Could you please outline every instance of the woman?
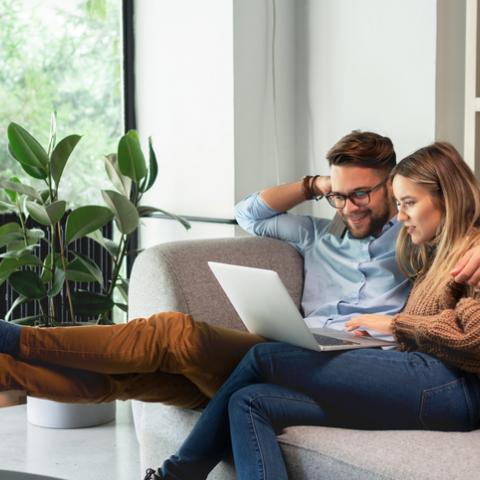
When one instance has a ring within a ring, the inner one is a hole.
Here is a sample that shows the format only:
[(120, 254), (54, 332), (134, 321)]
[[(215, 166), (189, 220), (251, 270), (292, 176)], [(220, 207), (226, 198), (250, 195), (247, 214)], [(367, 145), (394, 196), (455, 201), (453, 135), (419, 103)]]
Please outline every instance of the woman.
[(480, 243), (480, 189), (473, 174), (455, 149), (447, 143), (436, 143), (418, 151), (401, 161), (392, 172), (393, 188), (399, 209), (398, 217), (405, 225), (399, 240), (398, 262), (414, 280), (414, 287), (404, 311), (396, 316), (368, 315), (355, 318), (347, 323), (347, 329), (361, 333), (364, 327), (385, 334), (394, 334), (401, 346), (397, 350), (368, 349), (331, 353), (309, 351), (283, 343), (265, 343), (254, 346), (215, 396), (176, 455), (169, 458), (158, 471), (148, 470), (145, 479), (203, 479), (228, 450), (231, 439), (238, 479), (288, 479), (276, 436), (283, 428), (293, 425), (318, 425), (367, 429), (421, 429), (467, 431), (478, 427), (480, 419), (480, 301), (476, 299), (473, 288), (459, 285), (451, 280), (452, 269), (467, 250)]

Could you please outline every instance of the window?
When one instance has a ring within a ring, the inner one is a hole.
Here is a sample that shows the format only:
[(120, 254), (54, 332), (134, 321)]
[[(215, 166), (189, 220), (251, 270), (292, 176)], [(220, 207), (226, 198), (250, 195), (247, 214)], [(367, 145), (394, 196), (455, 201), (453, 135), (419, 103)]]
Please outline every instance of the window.
[(115, 150), (117, 141), (123, 132), (122, 40), (121, 27), (122, 1), (116, 0), (0, 0), (0, 117), (0, 150), (1, 178), (7, 178), (13, 175), (21, 176), (17, 163), (9, 157), (7, 150), (6, 127), (11, 120), (21, 124), (46, 146), (48, 138), (51, 112), (57, 111), (57, 138), (63, 138), (66, 134), (77, 133), (84, 136), (67, 166), (61, 197), (78, 205), (101, 201), (99, 189), (109, 185), (104, 169), (102, 156)]

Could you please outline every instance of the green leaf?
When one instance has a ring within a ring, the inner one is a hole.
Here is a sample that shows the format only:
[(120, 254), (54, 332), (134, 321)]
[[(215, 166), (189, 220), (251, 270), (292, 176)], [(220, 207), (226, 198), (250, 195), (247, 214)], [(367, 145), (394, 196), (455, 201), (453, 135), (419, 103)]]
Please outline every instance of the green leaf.
[(56, 142), (56, 113), (54, 110), (51, 115), (50, 127), (49, 142), (47, 153), (50, 156), (55, 146)]
[(149, 166), (148, 179), (142, 189), (142, 193), (148, 191), (154, 184), (158, 174), (158, 165), (155, 152), (153, 148), (151, 136), (148, 140), (149, 142)]
[(26, 207), (31, 217), (39, 223), (43, 225), (54, 225), (60, 221), (64, 214), (66, 209), (66, 202), (62, 200), (51, 203), (46, 206), (40, 205), (34, 202), (27, 202)]
[(68, 244), (102, 227), (113, 219), (113, 214), (108, 208), (100, 206), (84, 206), (76, 209), (69, 214), (66, 225), (66, 243)]
[(12, 212), (15, 210), (15, 206), (6, 202), (0, 200), (0, 211), (3, 212)]
[(21, 319), (10, 320), (10, 323), (21, 325), (31, 326), (35, 325), (36, 321), (44, 318), (43, 315), (39, 314), (40, 315), (36, 315), (24, 317), (20, 318)]
[(52, 266), (52, 253), (49, 253), (45, 258), (43, 262), (41, 274), (40, 276), (43, 283), (49, 283), (52, 279), (52, 272), (54, 268), (60, 267), (61, 263), (61, 258), (59, 253), (55, 254), (55, 264), (56, 265)]
[(90, 292), (82, 291), (78, 291), (72, 293), (72, 299), (75, 313), (79, 315), (95, 315), (107, 312), (113, 308), (114, 304), (110, 297)]
[(102, 190), (102, 196), (107, 204), (114, 213), (117, 226), (121, 233), (129, 235), (128, 234), (132, 232), (138, 227), (139, 219), (138, 211), (135, 206), (127, 197), (112, 190)]
[(58, 186), (64, 169), (67, 162), (72, 152), (77, 144), (82, 137), (78, 135), (70, 135), (61, 140), (55, 148), (52, 153), (51, 158), (51, 173), (56, 185)]
[(28, 256), (24, 256), (18, 259), (14, 258), (6, 258), (0, 262), (0, 285), (4, 283), (10, 275), (13, 272), (19, 268), (26, 265), (37, 265), (41, 264), (40, 260), (33, 255)]
[(87, 235), (87, 236), (95, 241), (99, 244), (113, 257), (117, 257), (119, 253), (119, 246), (117, 243), (110, 239), (103, 237), (102, 233), (98, 230), (97, 230)]
[[(16, 203), (18, 195), (19, 194), (15, 191), (7, 189), (5, 189), (5, 192), (10, 199), (13, 203)], [(18, 184), (21, 184), (21, 182), (19, 178), (15, 176), (9, 179), (10, 182)]]
[(137, 131), (131, 130), (121, 138), (118, 145), (118, 162), (121, 173), (127, 176), (137, 183), (148, 174), (144, 156), (139, 141)]
[(44, 238), (45, 238), (45, 233), (43, 230), (35, 228), (31, 228), (33, 229), (29, 229), (26, 231), (27, 239), (28, 244), (30, 245), (38, 243), (38, 241)]
[(115, 303), (115, 306), (119, 308), (126, 313), (128, 313), (128, 306), (127, 304), (119, 303)]
[(128, 292), (129, 284), (128, 280), (127, 280), (122, 277), (120, 277), (116, 287), (120, 293), (125, 302), (128, 302)]
[(36, 179), (44, 180), (46, 177), (44, 171), (36, 167), (21, 163), (22, 164), (20, 164), (25, 172), (32, 177)]
[(67, 265), (66, 278), (71, 281), (90, 282), (96, 282), (103, 286), (103, 275), (101, 270), (96, 263), (87, 257), (84, 256), (77, 253), (75, 259)]
[(23, 240), (23, 236), (22, 231), (20, 225), (15, 222), (10, 222), (5, 224), (0, 227), (0, 248), (5, 246), (15, 241)]
[(155, 216), (155, 213), (159, 213), (181, 223), (184, 228), (188, 230), (192, 227), (187, 220), (180, 216), (173, 214), (162, 209), (150, 206), (138, 206), (137, 209), (140, 217), (148, 217)]
[(47, 294), (45, 287), (38, 275), (32, 271), (18, 271), (11, 274), (9, 278), (9, 282), (12, 288), (21, 295), (29, 299), (39, 299), (44, 298)]
[(61, 291), (63, 287), (65, 279), (65, 272), (58, 268), (54, 272), (52, 285), (51, 287), (47, 294), (50, 298), (57, 296)]
[(131, 184), (132, 183), (131, 179), (121, 174), (119, 168), (116, 154), (111, 154), (106, 156), (104, 161), (105, 167), (106, 172), (110, 180), (115, 188), (121, 193), (128, 197), (130, 196)]
[(40, 201), (42, 200), (40, 194), (35, 190), (31, 187), (23, 184), (19, 184), (10, 181), (0, 180), (0, 187), (6, 189), (4, 190), (9, 190), (26, 195), (31, 198)]
[[(25, 247), (23, 242), (13, 242), (7, 246), (10, 249), (0, 255), (0, 258), (10, 258), (18, 260), (22, 258), (38, 258), (32, 253), (35, 247), (36, 246), (29, 246)], [(34, 263), (29, 263), (32, 264)]]
[(30, 299), (28, 299), (21, 295), (19, 295), (15, 300), (8, 311), (7, 312), (5, 316), (5, 321), (10, 321), (10, 318), (14, 310), (19, 306), (27, 302)]
[[(18, 124), (11, 122), (7, 129), (7, 133), (10, 147), (16, 160), (20, 162), (25, 171), (36, 178), (46, 179), (48, 174), (48, 154), (33, 136)], [(30, 169), (27, 167), (33, 167)]]

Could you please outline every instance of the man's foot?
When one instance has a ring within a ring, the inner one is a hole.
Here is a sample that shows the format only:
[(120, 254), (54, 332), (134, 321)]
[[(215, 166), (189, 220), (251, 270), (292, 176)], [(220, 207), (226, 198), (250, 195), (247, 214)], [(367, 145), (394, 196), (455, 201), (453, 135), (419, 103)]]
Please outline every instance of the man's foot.
[(5, 353), (14, 356), (18, 354), (20, 339), (21, 326), (2, 320), (0, 320), (0, 353)]
[(150, 468), (146, 470), (146, 474), (144, 478), (144, 480), (162, 480), (163, 478), (162, 474), (158, 470), (156, 471)]

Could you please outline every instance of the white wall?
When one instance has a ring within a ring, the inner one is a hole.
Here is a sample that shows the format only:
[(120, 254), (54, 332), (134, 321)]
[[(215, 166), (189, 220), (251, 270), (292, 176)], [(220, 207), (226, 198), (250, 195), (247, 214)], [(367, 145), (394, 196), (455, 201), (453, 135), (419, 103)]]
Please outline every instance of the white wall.
[(233, 200), (234, 164), (233, 135), (233, 43), (232, 2), (223, 0), (140, 0), (135, 5), (136, 67), (138, 128), (144, 140), (148, 135), (153, 136), (159, 164), (159, 178), (155, 187), (147, 200), (180, 213), (208, 216), (229, 217)]
[[(436, 94), (437, 0), (140, 0), (136, 2), (138, 115), (140, 135), (153, 134), (160, 163), (160, 181), (149, 201), (183, 214), (231, 218), (234, 203), (244, 195), (268, 185), (296, 180), (305, 174), (328, 173), (325, 153), (340, 137), (354, 129), (372, 130), (392, 137), (399, 157), (435, 139), (436, 117)], [(333, 212), (323, 201), (315, 205), (315, 213), (330, 216)], [(312, 203), (304, 205), (303, 212), (311, 211)]]
[[(371, 130), (392, 137), (399, 158), (435, 139), (436, 19), (436, 0), (305, 0), (299, 21), (305, 28), (301, 30), (309, 50), (305, 66), (300, 72), (304, 76), (297, 92), (299, 98), (298, 123), (305, 126), (298, 134), (298, 142), (304, 146), (300, 154), (309, 156), (307, 161), (320, 173), (327, 173), (326, 152), (340, 137), (354, 129)], [(329, 214), (328, 206), (319, 204), (317, 214)]]

